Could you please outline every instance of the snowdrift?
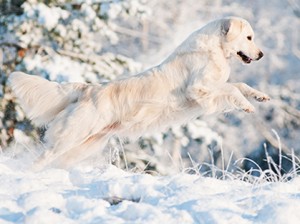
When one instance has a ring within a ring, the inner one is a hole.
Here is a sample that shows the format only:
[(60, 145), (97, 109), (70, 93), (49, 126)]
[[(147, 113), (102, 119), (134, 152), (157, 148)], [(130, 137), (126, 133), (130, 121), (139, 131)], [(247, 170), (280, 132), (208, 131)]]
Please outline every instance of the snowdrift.
[(300, 177), (296, 177), (288, 182), (265, 182), (252, 184), (239, 180), (225, 180), (181, 173), (170, 176), (152, 176), (148, 174), (126, 172), (114, 166), (109, 166), (102, 168), (77, 168), (70, 171), (51, 169), (36, 173), (21, 170), (16, 168), (16, 164), (21, 162), (1, 155), (0, 160), (0, 223), (28, 223), (32, 224), (51, 223), (115, 223), (166, 223), (170, 224), (185, 223), (278, 223), (297, 223), (300, 219)]

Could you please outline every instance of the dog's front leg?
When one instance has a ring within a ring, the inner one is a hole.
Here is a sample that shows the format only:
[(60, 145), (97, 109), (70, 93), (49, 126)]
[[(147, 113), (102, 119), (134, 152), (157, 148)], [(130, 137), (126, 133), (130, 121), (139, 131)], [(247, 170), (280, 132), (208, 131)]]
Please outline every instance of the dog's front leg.
[(229, 83), (225, 83), (221, 88), (217, 90), (219, 96), (217, 96), (218, 100), (222, 100), (220, 101), (225, 102), (231, 107), (234, 107), (239, 108), (243, 110), (248, 113), (253, 113), (255, 110), (254, 106), (250, 103), (242, 93), (236, 86)]
[(270, 100), (270, 97), (266, 94), (251, 87), (244, 83), (232, 83), (232, 85), (236, 86), (245, 97), (249, 98), (253, 98), (260, 102), (264, 102)]
[(190, 99), (194, 100), (204, 109), (209, 113), (214, 112), (221, 111), (225, 111), (234, 108), (240, 108), (246, 112), (251, 113), (255, 111), (254, 107), (245, 97), (237, 87), (229, 83), (217, 84), (203, 85), (199, 84), (191, 86), (187, 89), (188, 96), (189, 94)]

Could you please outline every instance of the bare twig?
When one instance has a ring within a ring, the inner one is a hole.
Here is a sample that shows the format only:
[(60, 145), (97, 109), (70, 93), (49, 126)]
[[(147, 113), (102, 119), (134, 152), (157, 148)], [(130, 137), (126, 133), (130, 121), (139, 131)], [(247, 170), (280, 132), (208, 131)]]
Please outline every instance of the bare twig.
[(138, 31), (131, 29), (123, 27), (118, 26), (114, 24), (113, 29), (114, 31), (118, 33), (135, 37), (142, 39), (143, 41), (156, 43), (157, 44), (162, 43), (162, 39), (156, 36), (150, 35), (149, 36), (148, 32)]

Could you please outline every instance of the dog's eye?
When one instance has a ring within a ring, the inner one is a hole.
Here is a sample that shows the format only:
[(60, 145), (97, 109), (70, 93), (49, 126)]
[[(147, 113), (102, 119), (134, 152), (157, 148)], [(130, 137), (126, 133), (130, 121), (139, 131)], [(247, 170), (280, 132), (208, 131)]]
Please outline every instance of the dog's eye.
[(252, 40), (252, 36), (247, 36), (247, 38), (250, 42)]

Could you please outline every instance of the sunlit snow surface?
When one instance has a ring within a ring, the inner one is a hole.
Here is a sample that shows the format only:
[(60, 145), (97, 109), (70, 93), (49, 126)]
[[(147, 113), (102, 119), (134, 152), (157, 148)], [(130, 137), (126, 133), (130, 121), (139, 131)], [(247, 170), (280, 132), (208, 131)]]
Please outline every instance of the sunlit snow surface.
[(263, 183), (255, 185), (238, 180), (222, 180), (181, 173), (170, 176), (152, 176), (147, 174), (126, 172), (113, 166), (108, 166), (104, 168), (78, 168), (68, 171), (57, 169), (50, 169), (35, 173), (17, 168), (23, 160), (13, 160), (1, 155), (0, 170), (0, 223), (28, 223), (32, 224), (51, 223), (147, 223), (260, 223), (297, 223), (300, 219), (300, 176), (289, 182), (283, 183)]

